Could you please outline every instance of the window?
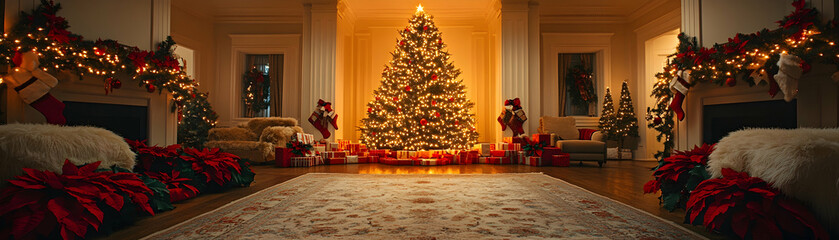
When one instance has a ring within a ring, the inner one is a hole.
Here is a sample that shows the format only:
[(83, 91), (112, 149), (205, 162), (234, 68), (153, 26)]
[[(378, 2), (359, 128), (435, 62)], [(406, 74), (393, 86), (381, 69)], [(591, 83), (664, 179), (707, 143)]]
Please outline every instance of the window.
[(562, 53), (558, 55), (558, 68), (559, 94), (560, 92), (559, 105), (561, 106), (560, 113), (566, 116), (598, 116), (596, 111), (598, 99), (596, 84), (597, 79), (595, 66), (596, 66), (595, 53)]
[(242, 115), (245, 117), (257, 117), (280, 116), (282, 93), (282, 73), (283, 55), (279, 54), (246, 54), (245, 65), (245, 73), (242, 79)]
[(176, 45), (173, 52), (178, 58), (179, 63), (185, 68), (184, 71), (192, 78), (198, 78), (195, 74), (196, 63), (195, 52), (194, 50), (181, 45)]

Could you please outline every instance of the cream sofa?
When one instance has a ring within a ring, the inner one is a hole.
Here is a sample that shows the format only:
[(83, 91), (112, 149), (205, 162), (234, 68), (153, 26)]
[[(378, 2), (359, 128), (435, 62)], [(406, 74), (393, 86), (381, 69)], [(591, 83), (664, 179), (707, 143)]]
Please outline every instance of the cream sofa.
[(298, 120), (291, 118), (271, 117), (269, 118), (256, 118), (252, 119), (247, 122), (236, 127), (222, 128), (214, 128), (209, 131), (208, 138), (208, 142), (204, 145), (209, 148), (218, 148), (223, 151), (231, 153), (256, 163), (264, 163), (274, 161), (275, 147), (285, 146), (288, 141), (297, 133), (303, 133), (302, 128), (298, 126)]
[(591, 135), (591, 140), (580, 140), (580, 134), (576, 124), (576, 120), (572, 117), (562, 117), (542, 116), (540, 119), (540, 125), (537, 132), (544, 134), (554, 134), (557, 136), (556, 147), (561, 149), (563, 153), (568, 153), (571, 161), (580, 161), (581, 165), (583, 161), (596, 161), (601, 168), (606, 161), (606, 144), (602, 132), (596, 131)]

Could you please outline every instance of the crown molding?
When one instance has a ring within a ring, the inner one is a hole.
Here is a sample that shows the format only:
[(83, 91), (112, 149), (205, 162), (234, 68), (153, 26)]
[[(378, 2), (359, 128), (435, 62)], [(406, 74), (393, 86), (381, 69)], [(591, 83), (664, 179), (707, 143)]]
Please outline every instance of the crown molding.
[(622, 16), (614, 15), (603, 16), (583, 15), (544, 15), (540, 17), (540, 22), (543, 24), (621, 24), (627, 22), (627, 18)]
[(649, 0), (628, 14), (627, 17), (630, 22), (633, 22), (646, 15), (657, 8), (672, 0)]

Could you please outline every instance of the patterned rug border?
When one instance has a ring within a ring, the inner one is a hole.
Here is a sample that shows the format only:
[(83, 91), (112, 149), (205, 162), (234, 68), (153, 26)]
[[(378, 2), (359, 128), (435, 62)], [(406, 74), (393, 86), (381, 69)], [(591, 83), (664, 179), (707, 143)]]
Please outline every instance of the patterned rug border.
[(290, 184), (297, 181), (301, 181), (300, 179), (309, 175), (346, 175), (361, 176), (365, 175), (369, 176), (386, 175), (413, 176), (470, 176), (474, 175), (481, 176), (519, 175), (540, 175), (563, 183), (603, 199), (605, 199), (646, 215), (666, 223), (702, 239), (710, 239), (683, 226), (627, 204), (610, 198), (573, 184), (561, 179), (539, 172), (531, 172), (527, 173), (505, 173), (483, 174), (368, 174), (346, 173), (307, 173), (266, 188), (241, 198), (237, 199), (217, 208), (194, 217), (165, 229), (158, 231), (141, 238), (141, 240), (146, 240), (161, 233), (172, 230), (188, 223), (194, 220), (214, 213), (220, 210), (257, 195), (281, 186), (285, 184)]

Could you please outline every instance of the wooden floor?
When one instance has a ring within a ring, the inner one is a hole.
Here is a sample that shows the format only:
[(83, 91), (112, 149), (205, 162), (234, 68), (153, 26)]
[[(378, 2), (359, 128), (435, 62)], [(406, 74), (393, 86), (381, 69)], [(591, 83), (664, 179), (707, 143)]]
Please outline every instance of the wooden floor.
[(725, 237), (708, 232), (704, 228), (682, 224), (684, 217), (684, 210), (669, 212), (659, 207), (657, 195), (651, 194), (644, 195), (641, 186), (651, 178), (650, 168), (655, 166), (656, 162), (628, 161), (610, 161), (601, 168), (593, 163), (586, 163), (581, 166), (574, 164), (570, 167), (535, 167), (520, 165), (486, 165), (482, 164), (438, 166), (392, 166), (379, 164), (327, 165), (308, 168), (277, 168), (270, 166), (251, 166), (256, 175), (255, 180), (251, 187), (232, 189), (222, 193), (198, 195), (199, 197), (176, 204), (176, 209), (141, 219), (133, 225), (111, 234), (107, 239), (137, 239), (172, 226), (222, 206), (230, 202), (307, 173), (315, 172), (371, 174), (482, 174), (505, 173), (540, 172), (558, 178), (596, 193), (629, 205), (678, 224), (707, 237), (714, 239), (725, 239)]

